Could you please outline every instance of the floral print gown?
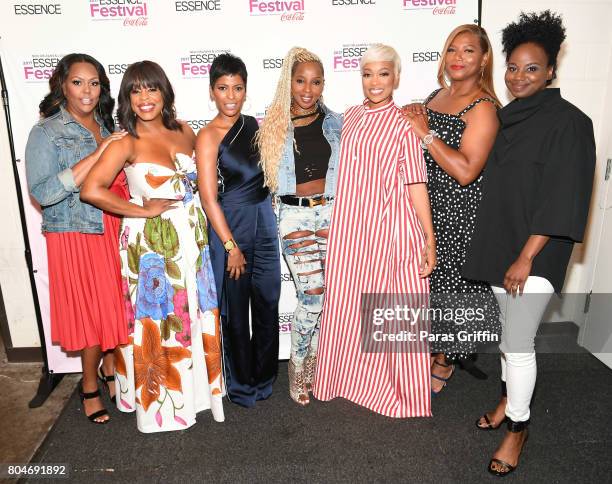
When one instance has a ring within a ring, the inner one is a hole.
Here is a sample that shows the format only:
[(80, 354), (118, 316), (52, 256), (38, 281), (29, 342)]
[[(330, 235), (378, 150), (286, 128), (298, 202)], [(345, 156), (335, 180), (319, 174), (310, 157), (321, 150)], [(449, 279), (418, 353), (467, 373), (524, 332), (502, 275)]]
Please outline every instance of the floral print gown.
[(177, 199), (177, 207), (153, 218), (124, 218), (121, 232), (120, 245), (124, 292), (128, 323), (129, 343), (116, 351), (116, 373), (117, 407), (124, 412), (136, 411), (138, 429), (145, 433), (186, 429), (195, 423), (196, 413), (211, 408), (214, 420), (223, 422), (220, 325), (215, 285), (210, 260), (206, 219), (198, 197), (192, 192), (196, 177), (195, 162), (187, 155), (177, 154), (175, 170), (154, 163), (136, 163), (125, 168), (132, 202), (141, 205), (143, 197), (152, 198)]

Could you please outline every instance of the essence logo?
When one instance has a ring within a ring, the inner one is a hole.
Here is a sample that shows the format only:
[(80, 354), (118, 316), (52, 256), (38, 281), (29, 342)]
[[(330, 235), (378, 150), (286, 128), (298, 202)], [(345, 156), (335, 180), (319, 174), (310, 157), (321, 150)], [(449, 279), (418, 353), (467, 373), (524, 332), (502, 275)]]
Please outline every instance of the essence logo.
[(264, 58), (263, 61), (263, 69), (265, 70), (276, 69), (280, 69), (282, 66), (283, 62), (283, 58)]
[(186, 120), (187, 124), (195, 131), (196, 131), (206, 126), (211, 120), (212, 119), (193, 119), (189, 120)]
[(340, 72), (359, 71), (359, 66), (361, 58), (367, 49), (369, 48), (369, 44), (347, 44), (334, 51), (333, 60), (333, 71)]
[(456, 8), (457, 0), (402, 0), (403, 8), (405, 10), (424, 10), (431, 11), (433, 15), (452, 15), (456, 13)]
[(183, 13), (205, 12), (212, 11), (221, 11), (221, 0), (180, 0), (174, 2), (176, 12)]
[(32, 55), (30, 59), (23, 62), (23, 72), (25, 81), (30, 82), (46, 82), (51, 76), (61, 56), (50, 54), (42, 54), (40, 55)]
[(249, 0), (249, 11), (251, 16), (280, 16), (282, 21), (302, 21), (304, 18), (305, 4), (305, 0), (301, 0), (285, 1), (281, 0), (271, 1)]
[(436, 62), (440, 59), (441, 55), (438, 51), (426, 51), (424, 52), (412, 52), (412, 63), (432, 62)]
[(229, 49), (224, 49), (222, 50), (212, 50), (190, 51), (188, 56), (181, 57), (180, 62), (181, 76), (185, 79), (192, 79), (208, 77), (210, 72), (211, 65), (214, 59), (219, 55), (223, 53), (228, 53)]
[(50, 3), (46, 4), (42, 3), (34, 3), (30, 4), (13, 4), (15, 16), (16, 15), (61, 15), (61, 4), (57, 3)]
[(107, 74), (110, 75), (120, 75), (124, 74), (127, 68), (130, 64), (126, 63), (122, 63), (124, 64), (108, 64), (107, 67)]
[(376, 5), (376, 0), (332, 0), (331, 4), (333, 5), (331, 6), (351, 6), (372, 5)]
[(122, 21), (124, 26), (146, 26), (148, 23), (148, 6), (146, 0), (90, 0), (89, 10), (91, 18), (96, 21), (103, 20), (118, 20)]

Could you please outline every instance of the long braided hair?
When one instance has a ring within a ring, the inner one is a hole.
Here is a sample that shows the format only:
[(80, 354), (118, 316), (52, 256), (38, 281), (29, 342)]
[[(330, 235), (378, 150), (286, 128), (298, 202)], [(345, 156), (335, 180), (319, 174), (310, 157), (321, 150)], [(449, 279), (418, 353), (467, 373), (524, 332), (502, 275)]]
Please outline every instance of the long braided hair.
[(292, 47), (283, 60), (281, 71), (274, 98), (268, 109), (256, 136), (255, 141), (260, 153), (260, 163), (264, 172), (264, 184), (274, 193), (278, 188), (278, 172), (290, 121), (291, 93), (291, 80), (298, 63), (313, 62), (319, 63), (323, 72), (323, 65), (319, 57), (306, 49), (299, 47)]

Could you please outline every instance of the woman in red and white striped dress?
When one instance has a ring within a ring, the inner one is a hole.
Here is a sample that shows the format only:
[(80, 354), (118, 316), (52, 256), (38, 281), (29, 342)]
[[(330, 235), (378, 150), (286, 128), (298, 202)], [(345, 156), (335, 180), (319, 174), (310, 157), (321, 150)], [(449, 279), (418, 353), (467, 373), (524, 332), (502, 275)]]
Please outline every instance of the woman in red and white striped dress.
[[(361, 294), (387, 294), (426, 295), (429, 290), (427, 278), (435, 265), (435, 241), (426, 186), (426, 169), (419, 140), (402, 116), (391, 95), (399, 83), (400, 59), (393, 47), (376, 44), (365, 53), (361, 61), (363, 91), (366, 98), (363, 104), (349, 108), (344, 117), (336, 199), (329, 232), (326, 280), (326, 300), (321, 323), (314, 394), (316, 398), (327, 401), (336, 397), (342, 397), (384, 415), (397, 418), (430, 416), (430, 358), (425, 340), (409, 343), (385, 342), (363, 349), (361, 314)], [(363, 338), (373, 337), (369, 330), (363, 334)]]

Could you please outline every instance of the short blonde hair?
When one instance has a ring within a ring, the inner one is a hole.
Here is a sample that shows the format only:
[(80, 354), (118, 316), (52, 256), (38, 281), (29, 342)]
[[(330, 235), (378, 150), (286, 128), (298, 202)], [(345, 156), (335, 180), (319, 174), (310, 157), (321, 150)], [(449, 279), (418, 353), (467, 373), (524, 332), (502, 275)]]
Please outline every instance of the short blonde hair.
[(371, 45), (361, 58), (360, 67), (362, 73), (365, 65), (372, 62), (392, 62), (396, 78), (399, 78), (401, 71), (401, 59), (397, 52), (393, 47), (379, 43)]

